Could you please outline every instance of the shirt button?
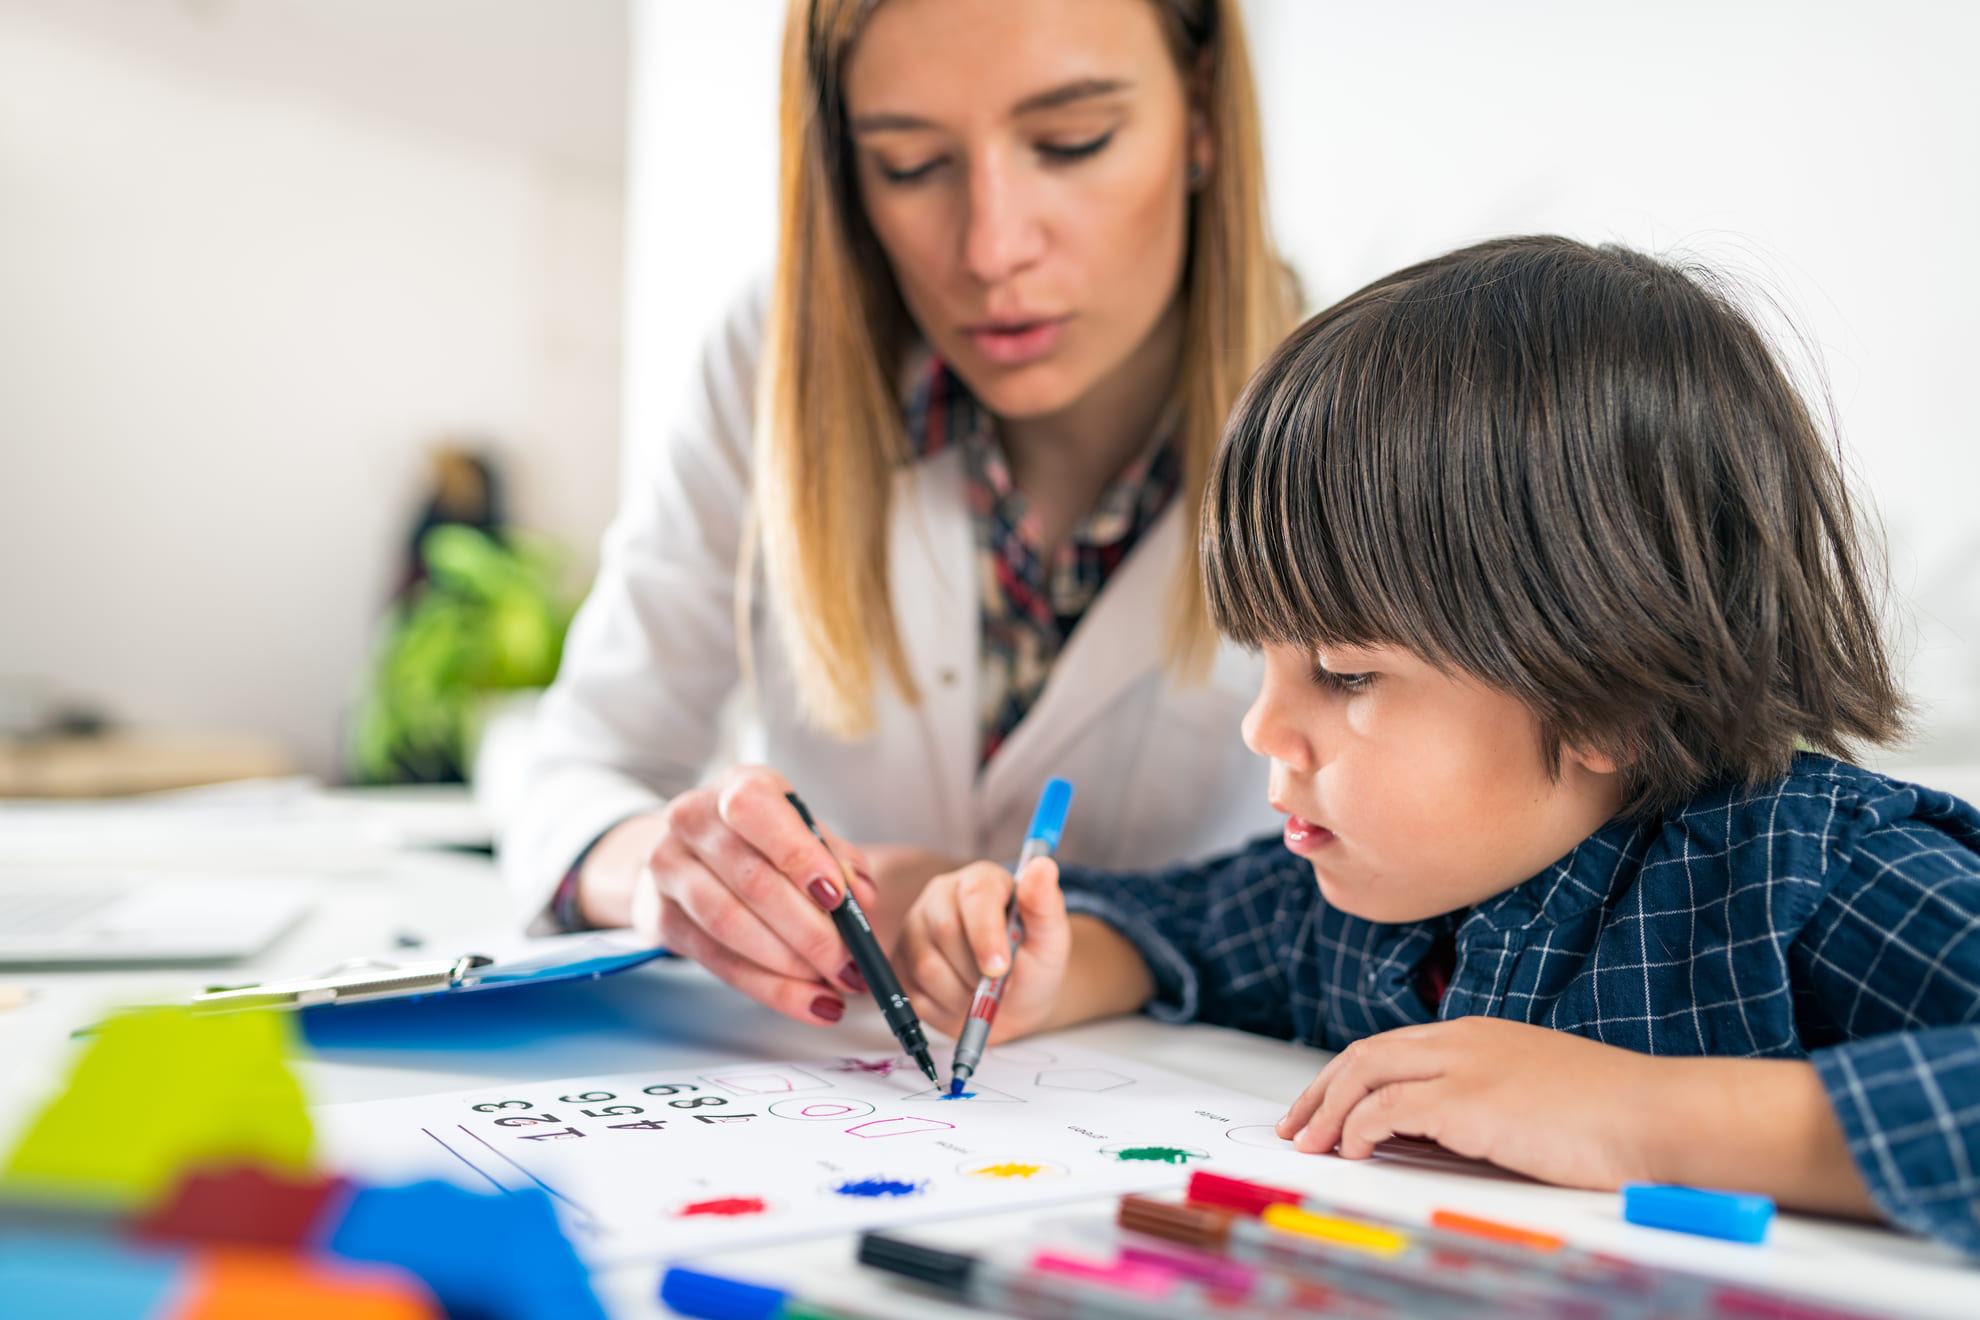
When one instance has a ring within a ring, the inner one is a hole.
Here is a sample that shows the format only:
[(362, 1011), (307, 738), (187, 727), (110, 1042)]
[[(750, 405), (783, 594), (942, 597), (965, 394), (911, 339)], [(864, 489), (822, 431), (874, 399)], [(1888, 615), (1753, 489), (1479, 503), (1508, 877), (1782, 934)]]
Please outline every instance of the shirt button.
[(1364, 980), (1367, 987), (1372, 989), (1376, 986), (1378, 978), (1378, 969), (1371, 965), (1365, 971)]

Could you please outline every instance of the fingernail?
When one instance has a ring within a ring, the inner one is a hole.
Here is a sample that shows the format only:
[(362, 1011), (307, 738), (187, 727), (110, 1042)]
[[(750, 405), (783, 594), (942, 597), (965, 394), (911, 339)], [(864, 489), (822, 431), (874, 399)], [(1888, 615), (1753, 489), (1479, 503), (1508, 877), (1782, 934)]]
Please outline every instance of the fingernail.
[(869, 988), (858, 967), (856, 962), (850, 962), (839, 972), (839, 979), (852, 990), (857, 993), (867, 993)]
[(838, 1022), (843, 1016), (845, 1007), (842, 1001), (829, 995), (819, 995), (811, 1003), (811, 1011), (815, 1017), (830, 1022)]
[(1008, 966), (1004, 957), (998, 956), (988, 960), (982, 969), (984, 974), (993, 978), (1003, 975)]
[(806, 891), (823, 910), (830, 911), (837, 907), (841, 895), (835, 885), (822, 874), (812, 878), (806, 885)]

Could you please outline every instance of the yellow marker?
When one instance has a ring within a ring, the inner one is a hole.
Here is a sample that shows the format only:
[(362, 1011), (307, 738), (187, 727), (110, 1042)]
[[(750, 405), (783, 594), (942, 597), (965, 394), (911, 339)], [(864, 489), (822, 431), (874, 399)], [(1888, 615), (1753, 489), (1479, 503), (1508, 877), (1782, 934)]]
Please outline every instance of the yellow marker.
[(1409, 1238), (1398, 1231), (1344, 1219), (1315, 1214), (1288, 1204), (1276, 1204), (1267, 1207), (1260, 1217), (1269, 1227), (1331, 1242), (1383, 1256), (1398, 1256), (1409, 1247)]

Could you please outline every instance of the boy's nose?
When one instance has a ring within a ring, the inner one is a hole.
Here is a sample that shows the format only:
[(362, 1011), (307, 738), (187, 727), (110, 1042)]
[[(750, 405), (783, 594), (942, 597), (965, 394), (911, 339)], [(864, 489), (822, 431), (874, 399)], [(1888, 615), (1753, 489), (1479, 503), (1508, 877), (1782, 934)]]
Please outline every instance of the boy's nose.
[(1311, 745), (1301, 730), (1287, 718), (1285, 708), (1276, 698), (1274, 682), (1268, 677), (1242, 720), (1241, 732), (1246, 745), (1256, 754), (1281, 763), (1297, 772), (1311, 772), (1315, 763)]

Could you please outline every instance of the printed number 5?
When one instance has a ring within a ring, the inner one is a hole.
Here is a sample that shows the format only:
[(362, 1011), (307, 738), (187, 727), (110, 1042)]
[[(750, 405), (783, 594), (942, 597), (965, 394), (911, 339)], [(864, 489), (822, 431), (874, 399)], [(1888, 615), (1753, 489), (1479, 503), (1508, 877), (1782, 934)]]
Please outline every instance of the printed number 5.
[(587, 1109), (579, 1110), (583, 1115), (593, 1118), (643, 1113), (643, 1109), (637, 1106), (627, 1105), (614, 1105), (597, 1110)]
[(508, 1108), (519, 1108), (526, 1109), (531, 1107), (531, 1103), (524, 1100), (505, 1100), (501, 1102), (492, 1102), (476, 1104), (471, 1107), (477, 1112), (488, 1112)]

